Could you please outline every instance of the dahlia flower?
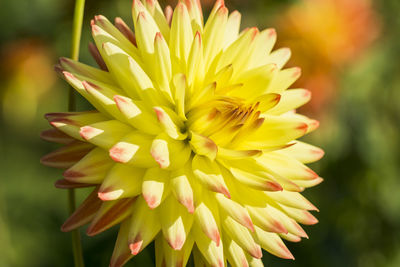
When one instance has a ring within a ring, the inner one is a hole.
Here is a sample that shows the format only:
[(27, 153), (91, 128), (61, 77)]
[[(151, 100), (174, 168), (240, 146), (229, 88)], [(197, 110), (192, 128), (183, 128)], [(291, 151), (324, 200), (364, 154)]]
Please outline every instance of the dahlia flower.
[(90, 45), (90, 49), (101, 70), (62, 57), (55, 69), (84, 97), (94, 106), (94, 111), (68, 113), (50, 113), (45, 116), (54, 128), (42, 133), (44, 139), (66, 145), (41, 159), (44, 164), (66, 169), (63, 179), (57, 181), (56, 186), (60, 188), (93, 187), (93, 191), (64, 224), (61, 230), (68, 231), (89, 223), (87, 230), (89, 236), (98, 234), (115, 225), (121, 224), (110, 266), (121, 266), (145, 248), (150, 242), (155, 241), (156, 266), (185, 266), (192, 252), (196, 266), (227, 266), (227, 261), (233, 266), (262, 266), (262, 249), (281, 258), (294, 259), (281, 239), (296, 242), (307, 235), (299, 224), (315, 224), (318, 220), (308, 211), (317, 209), (299, 193), (305, 189), (320, 183), (323, 179), (303, 164), (319, 160), (324, 151), (311, 145), (295, 140), (312, 131), (318, 126), (318, 122), (298, 114), (293, 111), (310, 100), (310, 93), (304, 89), (287, 89), (300, 75), (300, 68), (282, 69), (291, 53), (285, 48), (271, 52), (276, 39), (276, 30), (251, 28), (239, 31), (241, 15), (236, 11), (230, 14), (222, 1), (217, 1), (204, 27), (201, 7), (198, 0), (180, 1), (174, 11), (168, 6), (164, 14), (157, 1), (144, 1), (134, 0), (133, 4), (134, 32), (118, 17), (114, 25), (103, 16), (96, 16), (91, 23), (95, 45)]

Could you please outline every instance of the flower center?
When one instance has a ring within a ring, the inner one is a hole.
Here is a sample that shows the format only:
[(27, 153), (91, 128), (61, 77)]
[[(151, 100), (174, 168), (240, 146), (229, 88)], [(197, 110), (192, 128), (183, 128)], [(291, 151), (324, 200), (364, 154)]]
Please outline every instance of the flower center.
[(250, 128), (261, 125), (264, 119), (259, 117), (261, 113), (258, 109), (260, 103), (256, 102), (251, 104), (247, 104), (244, 99), (232, 97), (219, 97), (211, 101), (200, 105), (194, 108), (188, 113), (187, 128), (211, 139), (219, 146), (232, 146), (242, 139), (243, 133)]

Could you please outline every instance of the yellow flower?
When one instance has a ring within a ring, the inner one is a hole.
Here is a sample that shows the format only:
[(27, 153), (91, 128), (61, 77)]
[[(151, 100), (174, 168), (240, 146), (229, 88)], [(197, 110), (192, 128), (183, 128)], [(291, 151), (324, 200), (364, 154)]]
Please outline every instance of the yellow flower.
[(273, 29), (259, 30), (253, 27), (239, 32), (241, 15), (236, 11), (230, 14), (222, 1), (217, 1), (205, 25), (199, 1), (195, 0), (180, 1), (174, 11), (168, 6), (164, 15), (156, 0), (142, 2), (135, 0), (133, 4), (135, 35), (119, 17), (114, 25), (102, 16), (96, 16), (92, 23), (92, 31), (96, 46), (91, 45), (91, 51), (103, 71), (62, 57), (56, 68), (71, 85), (95, 107), (96, 111), (71, 113), (53, 113), (46, 116), (54, 128), (43, 133), (44, 139), (67, 145), (41, 159), (44, 164), (67, 169), (55, 186), (62, 188), (94, 187), (93, 191), (61, 228), (67, 232), (90, 222), (86, 234), (95, 235), (116, 224), (121, 224), (110, 266), (121, 266), (155, 239), (156, 266), (185, 266), (192, 251), (197, 265), (226, 266), (228, 261), (232, 266), (261, 266), (262, 249), (282, 258), (294, 258), (280, 238), (296, 242), (307, 236), (298, 223), (314, 224), (318, 221), (307, 211), (317, 209), (298, 192), (320, 183), (323, 179), (303, 164), (319, 160), (323, 154), (322, 149), (294, 140), (317, 128), (318, 122), (292, 111), (310, 100), (310, 93), (303, 89), (286, 90), (300, 75), (299, 68), (281, 69), (291, 54), (287, 48), (271, 52), (277, 36)]

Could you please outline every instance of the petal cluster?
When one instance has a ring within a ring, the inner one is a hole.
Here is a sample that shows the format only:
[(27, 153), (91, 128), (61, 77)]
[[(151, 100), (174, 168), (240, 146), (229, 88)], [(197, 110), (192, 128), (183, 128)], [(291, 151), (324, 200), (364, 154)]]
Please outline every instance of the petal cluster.
[(277, 37), (273, 28), (260, 31), (256, 28), (240, 29), (240, 15), (237, 11), (229, 13), (222, 0), (217, 1), (205, 25), (200, 4), (197, 0), (180, 1), (174, 11), (170, 6), (163, 11), (156, 0), (134, 1), (132, 11), (134, 26), (134, 32), (118, 17), (113, 24), (103, 16), (96, 16), (91, 23), (94, 42), (89, 48), (100, 69), (62, 57), (56, 69), (68, 83), (93, 105), (94, 111), (66, 113), (50, 113), (45, 116), (53, 127), (41, 135), (46, 140), (62, 144), (61, 148), (41, 158), (44, 165), (65, 169), (63, 178), (55, 183), (58, 188), (92, 187), (93, 191), (62, 227), (62, 231), (69, 231), (89, 223), (87, 235), (96, 235), (117, 224), (120, 228), (110, 266), (122, 266), (154, 240), (157, 266), (185, 266), (192, 252), (196, 266), (228, 266), (262, 266), (262, 249), (281, 258), (294, 259), (282, 240), (297, 242), (307, 235), (299, 224), (314, 224), (318, 221), (309, 211), (317, 209), (299, 193), (306, 188), (319, 184), (323, 179), (303, 164), (319, 160), (324, 154), (320, 148), (295, 140), (319, 127), (317, 122), (293, 111), (310, 100), (310, 92), (304, 89), (287, 89), (300, 75), (300, 68), (282, 69), (290, 56), (290, 49), (284, 48), (271, 52)]

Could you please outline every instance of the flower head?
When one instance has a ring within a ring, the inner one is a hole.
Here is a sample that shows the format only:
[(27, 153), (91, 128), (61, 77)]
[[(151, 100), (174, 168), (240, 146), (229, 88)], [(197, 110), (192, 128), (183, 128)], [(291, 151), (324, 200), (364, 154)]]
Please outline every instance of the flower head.
[(56, 186), (62, 188), (94, 187), (93, 191), (62, 227), (65, 232), (90, 223), (86, 234), (95, 235), (119, 223), (120, 228), (110, 266), (121, 266), (154, 240), (157, 266), (185, 266), (192, 251), (196, 263), (204, 262), (212, 266), (226, 266), (226, 261), (235, 266), (261, 265), (262, 249), (282, 258), (294, 258), (280, 238), (296, 242), (307, 235), (298, 223), (314, 224), (318, 221), (307, 211), (317, 209), (298, 192), (320, 183), (323, 179), (303, 164), (318, 160), (323, 154), (322, 149), (294, 140), (317, 128), (318, 123), (292, 111), (310, 100), (310, 93), (303, 89), (286, 90), (300, 75), (300, 68), (281, 69), (291, 55), (287, 48), (271, 52), (277, 36), (273, 29), (249, 28), (239, 32), (240, 14), (236, 11), (230, 14), (222, 1), (217, 1), (205, 25), (199, 1), (193, 0), (181, 1), (173, 11), (169, 6), (163, 14), (157, 0), (142, 2), (135, 0), (133, 4), (134, 34), (119, 17), (113, 26), (104, 16), (96, 16), (92, 22), (92, 31), (95, 42), (90, 48), (101, 70), (62, 57), (56, 68), (71, 85), (95, 107), (96, 111), (69, 113), (51, 113), (46, 116), (54, 128), (43, 133), (42, 138), (67, 145), (41, 159), (44, 164), (65, 169), (64, 178), (56, 182)]

